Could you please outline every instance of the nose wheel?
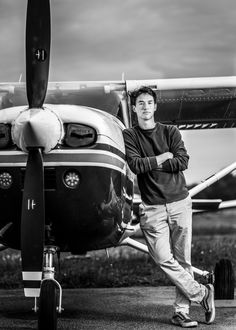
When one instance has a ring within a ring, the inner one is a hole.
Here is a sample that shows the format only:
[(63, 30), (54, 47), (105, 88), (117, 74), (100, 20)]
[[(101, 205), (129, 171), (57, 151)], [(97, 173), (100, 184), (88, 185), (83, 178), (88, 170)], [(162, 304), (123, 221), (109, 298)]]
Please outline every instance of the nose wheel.
[(47, 246), (44, 251), (45, 257), (45, 265), (43, 275), (43, 279), (41, 283), (39, 302), (38, 317), (38, 330), (57, 330), (57, 314), (62, 312), (62, 308), (61, 306), (62, 302), (62, 290), (60, 285), (54, 278), (54, 273), (55, 273), (53, 265), (53, 257), (57, 250), (57, 248), (53, 246)]
[(41, 291), (39, 301), (38, 325), (38, 330), (56, 330), (57, 328), (57, 312), (56, 308), (57, 302), (57, 289), (55, 284), (53, 280), (49, 279), (44, 281), (43, 280), (41, 287)]
[(214, 281), (215, 291), (215, 298), (218, 299), (234, 299), (234, 294), (235, 278), (233, 269), (231, 261), (228, 259), (222, 259), (216, 263), (214, 276), (215, 283)]
[(231, 261), (228, 259), (221, 259), (216, 263), (215, 268), (211, 273), (207, 273), (206, 276), (207, 282), (214, 285), (215, 293), (215, 299), (220, 300), (232, 300), (234, 299), (234, 295), (235, 279), (233, 267)]

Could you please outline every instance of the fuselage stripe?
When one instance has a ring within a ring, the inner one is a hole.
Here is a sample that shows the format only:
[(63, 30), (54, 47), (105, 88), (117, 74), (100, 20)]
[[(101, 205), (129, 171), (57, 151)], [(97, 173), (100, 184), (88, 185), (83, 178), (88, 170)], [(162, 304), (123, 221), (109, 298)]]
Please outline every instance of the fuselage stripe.
[[(105, 163), (87, 162), (44, 162), (44, 167), (52, 167), (69, 166), (73, 167), (80, 166), (100, 167), (113, 169), (118, 171), (124, 174), (126, 173), (125, 167), (123, 168), (109, 164)], [(26, 165), (26, 163), (3, 163), (5, 164), (0, 164), (0, 168), (3, 167), (25, 167)]]
[(57, 155), (89, 155), (87, 154), (93, 155), (97, 154), (107, 156), (114, 157), (120, 160), (121, 161), (125, 159), (124, 154), (123, 157), (122, 157), (116, 153), (106, 150), (89, 149), (77, 150), (79, 149), (74, 150), (70, 149), (58, 149), (50, 152), (50, 153), (44, 156)]
[[(63, 150), (52, 151), (51, 153), (44, 155), (44, 166), (52, 166), (56, 167), (61, 166), (96, 166), (110, 168), (117, 170), (125, 174), (126, 161), (114, 153), (108, 151), (98, 150), (92, 150), (88, 149), (86, 150)], [(27, 154), (22, 153), (16, 154), (9, 152), (7, 155), (4, 151), (4, 154), (0, 152), (0, 167), (25, 167), (27, 159)]]
[[(96, 154), (112, 155), (114, 157), (125, 159), (125, 154), (120, 150), (111, 146), (111, 145), (104, 144), (100, 144), (93, 148), (69, 149), (55, 149), (51, 150), (49, 154), (44, 154), (44, 158), (45, 157), (49, 155), (62, 154), (81, 154), (85, 153)], [(21, 156), (26, 157), (27, 153), (24, 152), (19, 150), (0, 150), (0, 156)]]

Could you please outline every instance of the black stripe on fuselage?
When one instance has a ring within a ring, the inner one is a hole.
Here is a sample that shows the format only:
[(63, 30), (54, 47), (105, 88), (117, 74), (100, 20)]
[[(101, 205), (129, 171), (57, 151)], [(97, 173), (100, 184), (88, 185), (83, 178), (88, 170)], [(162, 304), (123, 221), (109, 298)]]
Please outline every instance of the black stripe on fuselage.
[[(125, 160), (126, 157), (124, 153), (120, 150), (115, 147), (108, 144), (105, 144), (99, 143), (95, 145), (90, 147), (86, 148), (87, 151), (87, 149), (96, 150), (102, 150), (111, 152), (118, 156), (124, 160)], [(71, 150), (73, 148), (63, 148), (63, 147), (59, 149), (62, 150), (66, 150), (70, 149)], [(82, 150), (86, 147), (82, 148), (75, 148), (75, 150)]]

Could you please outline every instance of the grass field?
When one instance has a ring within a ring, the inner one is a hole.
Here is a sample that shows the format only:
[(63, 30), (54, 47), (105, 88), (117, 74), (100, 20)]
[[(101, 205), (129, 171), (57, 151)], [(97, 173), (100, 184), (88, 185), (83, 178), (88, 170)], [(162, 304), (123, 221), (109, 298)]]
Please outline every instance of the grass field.
[[(63, 286), (67, 288), (84, 287), (110, 287), (148, 285), (169, 285), (170, 283), (166, 278), (151, 261), (148, 255), (128, 247), (118, 247), (109, 249), (109, 259), (105, 250), (89, 252), (85, 257), (68, 258), (70, 254), (62, 254), (59, 273), (57, 261), (55, 259), (55, 265), (57, 272), (56, 277)], [(192, 264), (196, 267), (206, 270), (213, 270), (217, 261), (222, 258), (227, 258), (231, 260), (233, 264), (234, 272), (236, 271), (236, 210), (231, 210), (219, 211), (216, 213), (206, 213), (194, 215), (193, 226), (192, 257)], [(21, 272), (21, 260), (19, 251), (7, 250), (0, 253), (0, 288), (18, 288), (22, 287)]]

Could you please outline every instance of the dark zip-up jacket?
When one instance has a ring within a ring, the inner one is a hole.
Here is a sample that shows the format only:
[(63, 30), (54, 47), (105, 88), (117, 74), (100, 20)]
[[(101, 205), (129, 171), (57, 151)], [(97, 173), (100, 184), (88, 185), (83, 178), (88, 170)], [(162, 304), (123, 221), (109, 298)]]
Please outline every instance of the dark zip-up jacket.
[[(126, 129), (123, 132), (126, 150), (126, 158), (130, 168), (137, 176), (138, 184), (143, 202), (150, 205), (170, 203), (186, 198), (188, 195), (188, 190), (183, 172), (188, 166), (189, 156), (184, 145), (180, 132), (175, 126), (156, 123), (155, 128), (146, 130), (142, 129), (138, 126)], [(173, 154), (173, 158), (166, 161), (162, 164), (162, 168), (159, 168), (157, 163), (156, 156), (169, 151)]]

